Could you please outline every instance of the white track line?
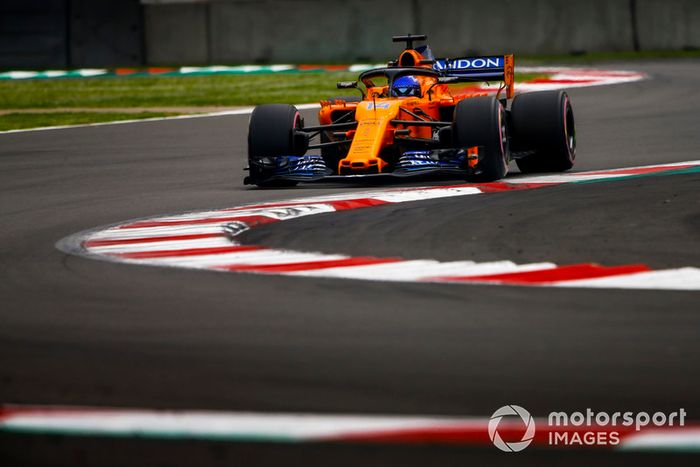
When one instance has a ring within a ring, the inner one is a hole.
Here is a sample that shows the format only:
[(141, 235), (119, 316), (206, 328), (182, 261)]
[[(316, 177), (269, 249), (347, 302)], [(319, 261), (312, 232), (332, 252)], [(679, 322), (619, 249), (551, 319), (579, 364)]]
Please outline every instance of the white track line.
[(127, 229), (109, 229), (96, 232), (90, 236), (90, 240), (120, 239), (127, 240), (135, 238), (139, 238), (161, 236), (173, 236), (203, 234), (222, 234), (222, 229), (221, 225), (183, 225), (156, 227), (133, 228)]
[(100, 435), (135, 436), (151, 435), (173, 438), (214, 438), (295, 441), (310, 441), (362, 434), (378, 434), (400, 430), (427, 428), (463, 428), (479, 430), (485, 427), (483, 418), (361, 415), (338, 415), (193, 411), (181, 412), (162, 412), (143, 410), (110, 409), (89, 411), (82, 409), (75, 410), (58, 408), (57, 412), (20, 413), (0, 418), (0, 429), (7, 431), (40, 431), (44, 433), (78, 433)]
[(674, 432), (656, 431), (636, 433), (623, 438), (620, 448), (621, 450), (630, 451), (689, 451), (700, 452), (700, 428), (687, 428), (682, 430), (677, 430)]
[(395, 281), (424, 281), (434, 277), (497, 274), (548, 269), (557, 267), (552, 263), (516, 264), (510, 261), (503, 261), (479, 263), (471, 262), (453, 262), (441, 263), (436, 261), (432, 264), (425, 260), (413, 260), (394, 263), (357, 266), (348, 266), (337, 268), (329, 268), (320, 270), (293, 272), (287, 274), (311, 277), (327, 277), (351, 279)]
[(222, 236), (203, 239), (178, 240), (174, 241), (148, 242), (134, 243), (118, 245), (95, 246), (89, 247), (92, 251), (102, 254), (119, 253), (142, 252), (165, 250), (182, 250), (194, 248), (229, 247), (233, 244), (228, 238)]
[[(22, 133), (39, 131), (58, 130), (115, 125), (138, 123), (167, 121), (226, 116), (244, 115), (248, 115), (253, 112), (254, 107), (249, 106), (241, 108), (214, 112), (196, 114), (192, 114), (164, 117), (156, 117), (140, 119), (119, 120), (117, 121), (83, 124), (54, 126), (0, 131), (0, 134)], [(304, 110), (320, 108), (320, 104), (312, 103), (307, 104), (300, 104), (296, 105), (297, 109)]]
[(567, 283), (553, 284), (554, 286), (565, 287), (606, 288), (647, 289), (682, 290), (700, 290), (700, 269), (691, 267), (636, 273), (627, 275), (569, 281)]

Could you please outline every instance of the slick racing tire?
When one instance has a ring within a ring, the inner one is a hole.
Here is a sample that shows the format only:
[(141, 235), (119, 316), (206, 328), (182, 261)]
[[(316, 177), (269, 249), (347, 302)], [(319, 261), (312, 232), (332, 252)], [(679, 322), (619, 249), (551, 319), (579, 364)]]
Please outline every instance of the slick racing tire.
[[(348, 148), (350, 146), (329, 146), (327, 147), (321, 147), (321, 154), (327, 167), (333, 170), (334, 173), (337, 173), (339, 161), (347, 154)], [(359, 102), (362, 100), (360, 96), (342, 96), (338, 97), (332, 97), (325, 100), (333, 102), (339, 101), (348, 102)], [(334, 136), (332, 130), (328, 131), (322, 131), (320, 137), (321, 143), (325, 143), (339, 140)]]
[(565, 171), (573, 167), (576, 155), (576, 136), (573, 110), (568, 94), (563, 91), (544, 91), (523, 94), (516, 96), (513, 101), (510, 114), (511, 118), (511, 149), (521, 172), (525, 173), (542, 172), (558, 172)]
[(485, 96), (465, 99), (459, 102), (455, 109), (453, 128), (454, 141), (457, 148), (465, 149), (476, 146), (480, 147), (479, 161), (474, 169), (467, 176), (468, 181), (488, 182), (501, 179), (507, 174), (509, 157), (508, 133), (506, 113), (501, 103), (494, 96)]
[(287, 155), (303, 155), (306, 151), (306, 144), (296, 135), (294, 130), (303, 126), (303, 121), (299, 112), (294, 106), (285, 104), (267, 104), (258, 106), (252, 112), (249, 123), (248, 138), (248, 159), (250, 170), (250, 181), (254, 184), (267, 187), (280, 186), (294, 186), (298, 182), (283, 180), (265, 181), (271, 174), (258, 162), (262, 159), (272, 163), (276, 157)]

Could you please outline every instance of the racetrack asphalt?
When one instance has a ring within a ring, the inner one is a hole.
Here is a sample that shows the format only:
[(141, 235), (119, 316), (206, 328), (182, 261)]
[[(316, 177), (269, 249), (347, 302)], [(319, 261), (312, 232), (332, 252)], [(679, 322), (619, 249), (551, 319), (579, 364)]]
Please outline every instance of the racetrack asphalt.
[[(409, 284), (233, 274), (116, 264), (67, 255), (54, 247), (58, 240), (79, 231), (134, 218), (303, 196), (347, 192), (367, 187), (325, 184), (267, 191), (242, 186), (248, 116), (240, 115), (0, 135), (0, 298), (0, 403), (297, 412), (475, 415), (487, 416), (504, 404), (519, 404), (538, 417), (555, 410), (672, 411), (684, 407), (691, 418), (700, 419), (700, 295), (696, 292), (561, 289), (439, 284)], [(598, 262), (609, 265), (643, 262), (656, 267), (700, 266), (700, 173), (546, 188), (539, 190), (427, 201), (319, 216), (263, 227), (243, 235), (245, 241), (312, 251), (411, 258), (576, 262)], [(613, 68), (648, 72), (652, 79), (636, 83), (569, 90), (577, 118), (578, 152), (576, 171), (698, 160), (699, 61), (676, 61), (615, 64)], [(39, 465), (51, 439), (0, 435), (0, 448), (19, 466), (30, 446)], [(249, 462), (278, 463), (284, 454), (257, 455), (254, 447), (239, 447), (224, 456), (219, 447), (197, 458), (198, 449), (173, 446), (197, 460), (243, 455)], [(327, 459), (394, 459), (381, 449), (329, 451)], [(459, 449), (413, 453), (415, 459), (456, 459)], [(93, 440), (67, 450), (86, 449), (82, 456), (100, 456), (99, 442)], [(294, 455), (309, 456), (308, 447), (286, 448)]]

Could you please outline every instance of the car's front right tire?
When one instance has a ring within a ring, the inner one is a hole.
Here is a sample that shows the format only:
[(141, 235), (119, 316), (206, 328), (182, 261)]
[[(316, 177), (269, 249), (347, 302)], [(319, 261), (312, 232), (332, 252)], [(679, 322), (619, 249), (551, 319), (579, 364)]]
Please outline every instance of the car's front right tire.
[(456, 105), (453, 126), (453, 136), (456, 147), (463, 150), (476, 146), (480, 147), (479, 162), (468, 172), (467, 181), (489, 182), (501, 179), (508, 173), (509, 150), (507, 120), (505, 110), (500, 102), (493, 95), (463, 99)]

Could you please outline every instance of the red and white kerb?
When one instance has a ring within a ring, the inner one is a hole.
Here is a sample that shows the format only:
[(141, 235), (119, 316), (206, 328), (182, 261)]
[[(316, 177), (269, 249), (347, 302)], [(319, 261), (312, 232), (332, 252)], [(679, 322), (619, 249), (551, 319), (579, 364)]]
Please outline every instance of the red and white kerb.
[(78, 239), (84, 253), (96, 258), (134, 264), (278, 275), (387, 281), (570, 287), (604, 288), (700, 290), (700, 269), (694, 267), (654, 270), (642, 263), (610, 266), (591, 263), (558, 265), (551, 262), (518, 264), (507, 259), (489, 262), (476, 262), (466, 259), (451, 261), (355, 256), (271, 248), (260, 245), (244, 245), (236, 240), (237, 233), (271, 223), (290, 220), (306, 216), (439, 198), (456, 197), (531, 189), (576, 182), (601, 181), (674, 171), (692, 170), (700, 166), (700, 160), (680, 163), (587, 172), (510, 178), (492, 183), (389, 189), (296, 199), (182, 214), (128, 222), (84, 235)]

